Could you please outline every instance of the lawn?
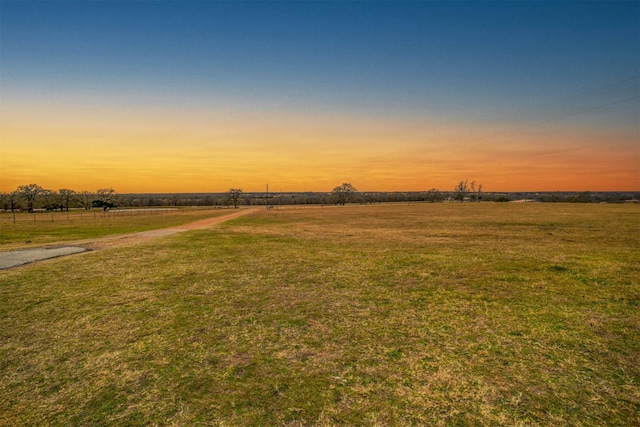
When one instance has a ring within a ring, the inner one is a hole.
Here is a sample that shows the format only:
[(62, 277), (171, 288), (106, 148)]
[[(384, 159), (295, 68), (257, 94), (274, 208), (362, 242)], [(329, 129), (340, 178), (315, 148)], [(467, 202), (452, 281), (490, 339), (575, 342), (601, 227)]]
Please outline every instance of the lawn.
[(37, 263), (0, 273), (0, 425), (406, 425), (603, 426), (640, 425), (640, 206), (634, 205), (445, 203), (266, 210), (225, 223), (213, 229), (187, 232), (133, 246), (113, 248)]

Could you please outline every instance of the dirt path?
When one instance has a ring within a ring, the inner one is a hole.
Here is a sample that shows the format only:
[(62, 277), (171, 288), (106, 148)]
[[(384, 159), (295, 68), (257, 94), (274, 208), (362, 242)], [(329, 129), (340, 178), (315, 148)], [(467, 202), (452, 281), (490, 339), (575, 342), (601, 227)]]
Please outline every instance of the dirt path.
[(187, 231), (208, 228), (226, 221), (255, 212), (258, 209), (243, 209), (231, 214), (197, 221), (179, 226), (133, 233), (67, 242), (63, 244), (52, 244), (38, 248), (0, 252), (0, 270), (14, 267), (42, 260), (84, 252), (90, 250), (98, 250), (106, 248), (135, 244), (152, 239)]
[(214, 217), (174, 227), (151, 230), (121, 235), (109, 236), (96, 239), (90, 239), (66, 243), (69, 245), (81, 246), (91, 250), (96, 250), (111, 247), (133, 244), (151, 239), (191, 230), (205, 229), (232, 219), (255, 212), (258, 209), (243, 209), (233, 213), (222, 216)]

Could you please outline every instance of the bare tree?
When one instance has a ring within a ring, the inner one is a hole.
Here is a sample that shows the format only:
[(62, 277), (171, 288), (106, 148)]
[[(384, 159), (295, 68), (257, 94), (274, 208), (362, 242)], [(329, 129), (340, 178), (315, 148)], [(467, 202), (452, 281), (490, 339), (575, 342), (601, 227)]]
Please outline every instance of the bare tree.
[(230, 203), (234, 205), (234, 209), (238, 207), (238, 202), (243, 190), (239, 188), (231, 188), (227, 194), (228, 199)]
[(336, 187), (331, 191), (334, 196), (337, 204), (345, 205), (352, 197), (357, 191), (357, 190), (352, 184), (348, 183), (344, 183), (341, 185)]
[(105, 212), (111, 209), (117, 207), (117, 197), (114, 188), (104, 188), (96, 190), (96, 198), (93, 200), (92, 205), (93, 207), (102, 208)]
[(37, 184), (29, 184), (27, 185), (22, 185), (18, 187), (17, 192), (27, 203), (28, 212), (33, 212), (35, 202), (38, 198), (45, 190)]
[(100, 200), (106, 202), (115, 202), (117, 198), (115, 191), (113, 188), (104, 188), (96, 190), (95, 196), (97, 200)]
[(4, 208), (6, 210), (8, 206), (12, 212), (14, 212), (17, 207), (18, 200), (20, 199), (20, 195), (17, 190), (12, 192), (6, 193), (1, 193), (1, 198), (5, 204)]
[(86, 190), (84, 190), (79, 193), (76, 194), (78, 195), (77, 199), (81, 206), (86, 210), (90, 210), (92, 206), (92, 202), (94, 197), (94, 194)]
[(75, 193), (75, 191), (70, 189), (59, 189), (58, 192), (60, 203), (60, 209), (62, 210), (66, 208), (67, 213), (69, 210), (69, 205)]
[(425, 199), (426, 200), (431, 202), (434, 203), (443, 199), (443, 197), (440, 191), (436, 188), (432, 188), (426, 192)]
[(48, 189), (44, 189), (42, 192), (41, 197), (43, 201), (43, 207), (48, 211), (55, 210), (59, 207), (58, 206), (55, 202), (52, 201), (56, 199), (56, 195), (54, 191)]
[(467, 180), (463, 181), (461, 180), (458, 185), (454, 188), (455, 197), (453, 197), (457, 200), (460, 200), (460, 202), (463, 202), (466, 196), (469, 191), (468, 181)]

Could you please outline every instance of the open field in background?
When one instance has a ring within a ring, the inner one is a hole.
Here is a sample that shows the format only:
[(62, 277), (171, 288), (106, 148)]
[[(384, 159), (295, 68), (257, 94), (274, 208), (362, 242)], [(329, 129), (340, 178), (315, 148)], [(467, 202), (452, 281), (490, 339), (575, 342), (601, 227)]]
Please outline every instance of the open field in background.
[(640, 425), (640, 207), (632, 205), (496, 204), (468, 203), (266, 210), (227, 222), (214, 229), (188, 232), (134, 246), (105, 249), (0, 272), (0, 425), (556, 425)]
[(23, 213), (15, 213), (16, 220), (14, 224), (14, 214), (10, 212), (0, 213), (0, 251), (60, 242), (102, 237), (110, 235), (129, 233), (176, 226), (206, 218), (228, 214), (232, 211), (228, 209), (199, 209), (179, 208), (177, 209), (137, 209), (113, 210), (106, 212), (99, 210), (73, 210), (69, 212)]

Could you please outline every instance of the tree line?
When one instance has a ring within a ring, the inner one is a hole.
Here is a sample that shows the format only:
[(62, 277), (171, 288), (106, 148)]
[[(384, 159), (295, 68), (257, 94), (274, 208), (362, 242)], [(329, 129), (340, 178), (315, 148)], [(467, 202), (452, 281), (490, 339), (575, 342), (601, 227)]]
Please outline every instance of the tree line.
[[(481, 201), (483, 197), (482, 194), (483, 184), (476, 185), (476, 181), (461, 180), (454, 188), (453, 197), (442, 192), (435, 187), (423, 193), (418, 193), (418, 201), (438, 202), (447, 199), (458, 200), (459, 202), (470, 201)], [(337, 204), (344, 205), (349, 201), (353, 201), (356, 197), (357, 189), (350, 183), (345, 183), (336, 187), (331, 191)]]
[(48, 190), (36, 184), (21, 185), (14, 192), (0, 193), (0, 209), (6, 210), (34, 212), (34, 210), (67, 211), (71, 208), (88, 210), (94, 208), (106, 211), (120, 206), (127, 207), (189, 206), (214, 207), (230, 206), (237, 207), (241, 205), (249, 206), (308, 205), (319, 205), (357, 203), (429, 202), (433, 203), (446, 201), (465, 202), (475, 202), (486, 201), (505, 202), (519, 200), (542, 202), (565, 202), (580, 203), (637, 201), (640, 197), (639, 192), (589, 192), (485, 193), (482, 185), (475, 181), (461, 180), (449, 191), (444, 191), (434, 188), (424, 191), (402, 192), (360, 192), (350, 183), (344, 183), (327, 192), (293, 192), (287, 193), (245, 192), (240, 188), (232, 188), (224, 193), (133, 194), (117, 194), (113, 188), (104, 188), (93, 191), (75, 191), (71, 189)]
[(0, 193), (0, 199), (5, 210), (15, 211), (18, 210), (25, 210), (28, 212), (33, 212), (37, 209), (49, 211), (69, 211), (70, 207), (79, 207), (88, 210), (94, 208), (99, 208), (107, 211), (118, 206), (117, 196), (114, 188), (105, 188), (99, 189), (94, 192), (86, 191), (77, 192), (71, 189), (60, 189), (57, 191), (44, 188), (36, 184), (28, 184), (26, 185), (20, 185), (14, 192)]
[(351, 183), (344, 183), (327, 193), (310, 192), (302, 193), (246, 193), (240, 188), (231, 188), (225, 193), (181, 194), (132, 194), (118, 195), (113, 188), (104, 188), (94, 191), (78, 191), (63, 188), (56, 191), (44, 188), (36, 184), (21, 185), (14, 191), (0, 194), (0, 206), (6, 211), (22, 211), (33, 212), (37, 210), (56, 211), (67, 211), (71, 208), (79, 208), (86, 209), (99, 208), (105, 211), (121, 206), (134, 207), (175, 206), (232, 206), (236, 208), (240, 205), (263, 205), (328, 204), (366, 203), (410, 201), (426, 201), (435, 202), (444, 200), (444, 195), (435, 188), (415, 196), (406, 196), (410, 193), (360, 193)]

